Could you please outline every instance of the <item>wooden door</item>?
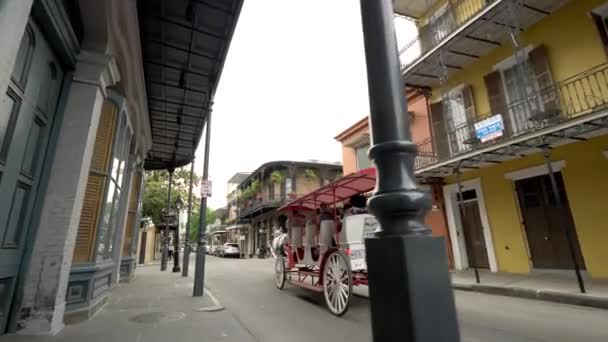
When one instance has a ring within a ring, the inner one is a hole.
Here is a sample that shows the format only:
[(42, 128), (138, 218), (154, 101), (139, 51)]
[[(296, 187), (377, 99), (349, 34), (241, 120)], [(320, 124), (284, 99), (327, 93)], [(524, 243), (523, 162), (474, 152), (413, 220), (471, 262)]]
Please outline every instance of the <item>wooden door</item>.
[(7, 91), (2, 96), (0, 107), (0, 334), (5, 331), (17, 278), (24, 253), (24, 248), (32, 219), (31, 214), (36, 198), (47, 147), (49, 143), (50, 129), (52, 125), (63, 82), (63, 73), (59, 62), (34, 23), (29, 22), (21, 42)]
[(465, 196), (465, 201), (460, 205), (462, 206), (461, 211), (463, 226), (463, 231), (469, 263), (470, 267), (485, 268), (489, 268), (488, 256), (480, 214), (479, 207), (477, 200), (471, 200), (467, 201)]
[(563, 203), (563, 208), (559, 209), (552, 189), (549, 174), (517, 181), (516, 186), (524, 225), (533, 266), (537, 268), (554, 269), (573, 269), (573, 264), (570, 249), (566, 234), (567, 228), (571, 238), (577, 260), (580, 266), (584, 269), (584, 263), (566, 194), (561, 173), (554, 173)]

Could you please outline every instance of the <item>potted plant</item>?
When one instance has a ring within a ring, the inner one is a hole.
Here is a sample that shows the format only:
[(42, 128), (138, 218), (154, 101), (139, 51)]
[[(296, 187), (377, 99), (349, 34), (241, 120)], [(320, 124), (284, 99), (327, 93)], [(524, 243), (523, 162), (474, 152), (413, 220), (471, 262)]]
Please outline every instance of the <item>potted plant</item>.
[(319, 178), (316, 172), (312, 169), (305, 169), (304, 172), (304, 177), (306, 180), (306, 181), (310, 183), (317, 182), (319, 181)]
[(285, 176), (284, 172), (278, 170), (274, 170), (270, 175), (270, 178), (271, 182), (275, 184), (279, 184), (283, 183), (286, 177)]

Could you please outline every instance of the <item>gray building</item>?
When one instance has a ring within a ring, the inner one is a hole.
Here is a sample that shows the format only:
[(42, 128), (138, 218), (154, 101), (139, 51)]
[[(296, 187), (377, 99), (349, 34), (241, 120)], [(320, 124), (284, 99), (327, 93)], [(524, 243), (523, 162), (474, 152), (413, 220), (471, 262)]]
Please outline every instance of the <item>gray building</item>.
[(87, 319), (103, 305), (118, 281), (130, 281), (135, 262), (144, 169), (172, 169), (190, 163), (203, 129), (242, 4), (241, 0), (226, 0), (215, 3), (159, 0), (13, 0), (0, 2), (0, 86), (4, 95), (0, 104), (0, 333), (53, 334), (69, 323)]

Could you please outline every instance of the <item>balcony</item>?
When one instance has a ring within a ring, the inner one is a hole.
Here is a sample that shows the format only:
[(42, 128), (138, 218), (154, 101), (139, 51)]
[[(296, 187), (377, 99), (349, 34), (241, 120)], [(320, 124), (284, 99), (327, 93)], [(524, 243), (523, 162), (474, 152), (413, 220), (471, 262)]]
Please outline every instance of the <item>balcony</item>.
[[(478, 117), (476, 121), (467, 123), (448, 131), (445, 136), (436, 136), (418, 143), (418, 154), (415, 160), (416, 173), (421, 177), (444, 176), (451, 173), (454, 168), (477, 168), (485, 164), (499, 163), (504, 160), (521, 156), (552, 144), (581, 140), (595, 131), (608, 128), (608, 62), (594, 67), (569, 78), (534, 92), (524, 99), (507, 104), (499, 113), (487, 113)], [(496, 132), (495, 137), (487, 141), (480, 139), (482, 128), (489, 118), (501, 120), (503, 129)]]
[(420, 27), (417, 37), (407, 44), (399, 51), (402, 71), (408, 84), (423, 87), (435, 87), (441, 85), (441, 80), (446, 78), (500, 46), (511, 44), (511, 33), (523, 31), (560, 8), (568, 0), (528, 0), (524, 3), (514, 0), (460, 0), (439, 10), (426, 25)]
[(291, 200), (291, 199), (287, 197), (285, 198), (278, 198), (273, 200), (257, 198), (248, 200), (243, 203), (239, 205), (239, 220), (248, 218), (252, 216), (253, 214), (265, 212), (279, 207)]

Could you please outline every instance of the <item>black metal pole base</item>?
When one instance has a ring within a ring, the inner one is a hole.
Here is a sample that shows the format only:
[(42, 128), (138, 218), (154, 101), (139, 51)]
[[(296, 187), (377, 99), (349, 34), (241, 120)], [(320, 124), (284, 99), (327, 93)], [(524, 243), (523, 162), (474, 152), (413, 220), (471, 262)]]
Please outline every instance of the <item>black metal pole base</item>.
[(175, 249), (173, 257), (174, 265), (172, 269), (172, 272), (177, 273), (177, 272), (181, 272), (181, 269), (179, 263), (180, 259), (179, 246), (175, 246)]
[(161, 271), (166, 271), (167, 269), (167, 264), (168, 252), (167, 248), (163, 247), (162, 249), (161, 256)]
[(205, 259), (204, 244), (199, 243), (196, 251), (195, 274), (193, 294), (194, 297), (203, 296), (204, 292), (204, 283), (205, 263)]
[(190, 246), (186, 244), (186, 245), (184, 248), (183, 258), (182, 277), (187, 277), (189, 272), (189, 262), (190, 250)]
[(444, 240), (440, 237), (424, 236), (387, 236), (366, 239), (366, 249), (369, 277), (369, 287), (373, 337), (373, 341), (459, 341), (459, 331), (456, 316), (449, 274)]

